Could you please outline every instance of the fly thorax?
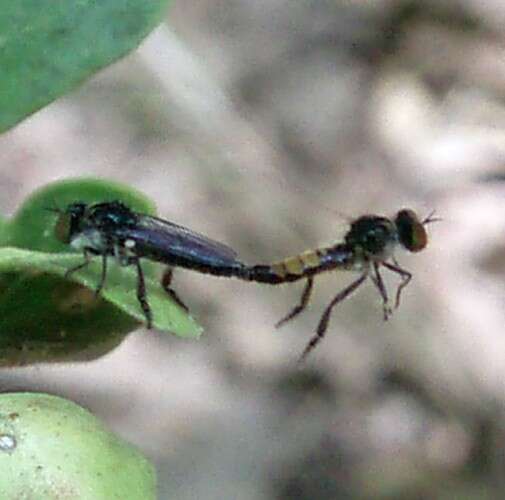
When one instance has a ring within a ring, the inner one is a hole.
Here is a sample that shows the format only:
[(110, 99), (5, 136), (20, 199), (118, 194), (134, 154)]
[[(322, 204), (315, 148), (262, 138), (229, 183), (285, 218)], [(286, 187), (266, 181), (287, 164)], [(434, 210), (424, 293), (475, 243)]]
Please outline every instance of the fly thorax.
[(348, 268), (349, 270), (354, 271), (360, 272), (369, 267), (369, 261), (363, 258), (356, 258)]
[(356, 261), (384, 260), (391, 256), (397, 241), (397, 232), (394, 223), (390, 220), (384, 217), (370, 215), (357, 218), (351, 225), (351, 229), (347, 234), (345, 239), (348, 246), (353, 249)]
[(396, 246), (397, 248), (398, 242), (395, 233), (386, 232), (381, 234), (377, 240), (373, 239), (371, 244), (361, 248), (364, 259), (368, 261), (380, 261), (387, 260), (393, 256)]
[(82, 250), (86, 248), (91, 248), (99, 252), (103, 252), (106, 248), (106, 244), (102, 233), (96, 229), (88, 229), (78, 233), (73, 236), (70, 243), (71, 247), (77, 250)]
[(396, 238), (392, 237), (386, 241), (382, 250), (380, 253), (374, 255), (373, 257), (378, 260), (387, 260), (392, 257), (395, 249), (398, 243)]

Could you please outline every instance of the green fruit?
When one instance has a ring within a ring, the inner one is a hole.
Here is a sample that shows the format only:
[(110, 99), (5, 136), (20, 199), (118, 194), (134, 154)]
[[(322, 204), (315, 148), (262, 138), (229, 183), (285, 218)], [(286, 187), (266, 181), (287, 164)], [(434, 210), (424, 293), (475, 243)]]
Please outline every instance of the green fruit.
[(0, 394), (0, 499), (49, 500), (63, 499), (84, 500), (155, 500), (155, 473), (151, 464), (132, 446), (108, 431), (99, 420), (87, 411), (74, 403), (58, 397), (45, 394), (26, 393)]

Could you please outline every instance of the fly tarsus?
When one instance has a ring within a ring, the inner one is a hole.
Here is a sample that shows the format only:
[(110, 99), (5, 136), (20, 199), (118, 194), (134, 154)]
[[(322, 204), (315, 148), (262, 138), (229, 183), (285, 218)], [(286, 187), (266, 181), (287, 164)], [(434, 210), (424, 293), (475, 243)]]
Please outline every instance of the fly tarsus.
[(65, 272), (64, 276), (66, 279), (68, 278), (74, 273), (86, 267), (90, 264), (91, 261), (90, 252), (88, 249), (84, 249), (83, 254), (83, 256), (85, 260), (80, 264), (69, 269)]
[(162, 287), (174, 302), (187, 312), (190, 310), (183, 301), (179, 297), (173, 288), (170, 287), (173, 275), (173, 271), (169, 267), (163, 275), (161, 283)]
[(311, 294), (313, 287), (314, 278), (312, 277), (307, 278), (307, 282), (302, 294), (299, 304), (294, 307), (288, 314), (276, 323), (275, 327), (279, 328), (292, 319), (301, 313), (307, 306), (310, 299)]
[(324, 311), (316, 330), (316, 334), (309, 341), (299, 359), (299, 362), (303, 362), (309, 354), (324, 337), (327, 329), (333, 308), (345, 299), (357, 289), (361, 286), (368, 276), (368, 272), (365, 272), (356, 280), (336, 295)]

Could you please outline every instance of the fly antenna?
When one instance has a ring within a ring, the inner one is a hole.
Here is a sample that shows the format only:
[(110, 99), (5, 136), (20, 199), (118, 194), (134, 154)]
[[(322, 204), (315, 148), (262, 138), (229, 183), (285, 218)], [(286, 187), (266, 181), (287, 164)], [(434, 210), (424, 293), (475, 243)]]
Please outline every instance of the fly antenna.
[(433, 211), (429, 213), (429, 215), (422, 220), (421, 223), (424, 225), (430, 224), (430, 223), (442, 221), (443, 219), (439, 217), (435, 217), (436, 210), (433, 210)]

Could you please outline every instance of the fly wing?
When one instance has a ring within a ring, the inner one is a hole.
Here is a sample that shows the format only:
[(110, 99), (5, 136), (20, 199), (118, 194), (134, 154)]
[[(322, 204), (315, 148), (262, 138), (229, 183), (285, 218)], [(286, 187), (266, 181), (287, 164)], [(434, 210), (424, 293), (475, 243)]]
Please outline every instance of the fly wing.
[(157, 260), (171, 264), (171, 260), (182, 265), (186, 262), (195, 264), (196, 268), (199, 264), (213, 266), (225, 266), (237, 263), (237, 255), (235, 251), (222, 243), (213, 240), (182, 226), (149, 215), (140, 215), (137, 228), (129, 228), (127, 238), (135, 240), (137, 249), (144, 252), (147, 257), (151, 256)]

